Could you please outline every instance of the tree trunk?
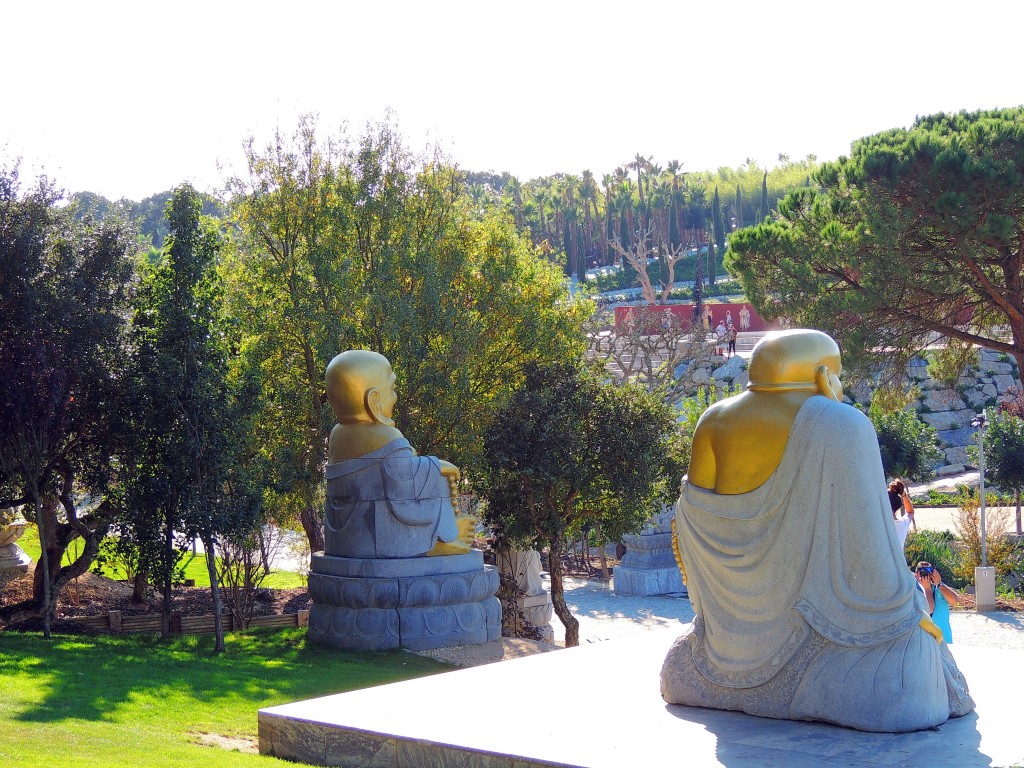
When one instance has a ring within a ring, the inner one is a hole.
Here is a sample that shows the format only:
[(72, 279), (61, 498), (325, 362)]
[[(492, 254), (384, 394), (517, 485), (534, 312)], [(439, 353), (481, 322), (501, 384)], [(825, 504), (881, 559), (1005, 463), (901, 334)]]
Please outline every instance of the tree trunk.
[(225, 642), (222, 615), (222, 602), (217, 571), (214, 541), (211, 534), (202, 535), (204, 545), (207, 568), (210, 581), (213, 604), (215, 639), (214, 654), (222, 654), (225, 650)]
[(167, 639), (171, 633), (172, 586), (173, 539), (173, 530), (169, 518), (165, 522), (165, 531), (164, 552), (165, 562), (161, 576), (163, 599), (161, 609), (161, 637)]
[(269, 574), (271, 571), (271, 567), (269, 549), (269, 536), (261, 534), (258, 539), (262, 564), (265, 572)]
[(138, 605), (144, 604), (146, 600), (147, 577), (144, 571), (139, 571), (134, 575), (133, 582), (133, 588), (132, 603)]
[(325, 543), (323, 525), (323, 521), (319, 512), (313, 504), (300, 511), (300, 520), (310, 546), (310, 554), (324, 551)]
[(40, 542), (41, 554), (39, 562), (41, 568), (37, 568), (33, 588), (34, 598), (40, 604), (44, 622), (44, 637), (49, 639), (52, 613), (50, 581), (50, 553), (48, 545), (52, 538), (55, 542), (54, 526), (49, 524), (49, 519), (44, 526), (44, 512), (37, 486), (33, 483), (29, 489), (36, 515), (36, 523)]
[(606, 549), (600, 522), (596, 523), (596, 533), (599, 549), (599, 557), (602, 577), (605, 581), (610, 579)]
[(107, 533), (108, 526), (102, 524), (97, 530), (89, 531), (87, 536), (81, 536), (83, 543), (82, 551), (73, 562), (65, 566), (54, 567), (53, 564), (62, 562), (70, 542), (79, 538), (70, 527), (64, 527), (57, 539), (56, 546), (51, 554), (51, 580), (50, 589), (52, 614), (55, 615), (57, 604), (57, 598), (68, 583), (72, 580), (78, 578), (88, 571), (89, 566), (93, 563), (98, 552), (100, 543)]
[(1017, 490), (1016, 495), (1016, 534), (1021, 535), (1022, 533), (1022, 522), (1021, 499), (1021, 492)]
[(564, 591), (562, 567), (563, 541), (561, 535), (552, 537), (549, 541), (549, 568), (551, 595), (554, 611), (565, 628), (565, 647), (574, 647), (579, 645), (579, 623), (575, 616), (569, 611), (564, 599)]

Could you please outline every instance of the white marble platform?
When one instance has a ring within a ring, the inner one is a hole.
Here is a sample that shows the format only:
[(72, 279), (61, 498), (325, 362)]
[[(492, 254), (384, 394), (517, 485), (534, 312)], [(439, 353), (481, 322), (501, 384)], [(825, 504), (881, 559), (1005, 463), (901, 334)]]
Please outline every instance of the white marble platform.
[(978, 704), (977, 712), (928, 731), (900, 735), (864, 733), (828, 725), (763, 719), (737, 713), (666, 705), (659, 695), (659, 667), (678, 630), (654, 630), (631, 637), (265, 709), (259, 712), (260, 751), (304, 762), (360, 768), (512, 768), (543, 767), (604, 768), (702, 766), (808, 768), (815, 766), (963, 768), (1024, 765), (1024, 652), (952, 645), (952, 650)]

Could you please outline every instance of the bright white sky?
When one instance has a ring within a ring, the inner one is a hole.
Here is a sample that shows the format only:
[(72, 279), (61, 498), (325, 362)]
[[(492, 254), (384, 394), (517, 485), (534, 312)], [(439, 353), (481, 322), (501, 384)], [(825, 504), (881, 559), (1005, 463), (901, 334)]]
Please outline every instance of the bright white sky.
[(463, 169), (509, 171), (523, 180), (560, 171), (603, 175), (640, 153), (663, 165), (676, 158), (688, 172), (740, 166), (750, 157), (763, 167), (775, 164), (778, 154), (833, 160), (858, 137), (910, 124), (916, 116), (941, 111), (1016, 106), (1024, 103), (1020, 37), (1024, 24), (1024, 4), (1015, 0), (811, 0), (807, 2), (731, 0), (553, 0), (516, 2), (403, 0), (235, 2), (226, 0), (143, 2), (25, 0), (0, 7), (6, 73), (0, 96), (0, 166), (22, 157), (22, 180), (42, 170), (67, 189), (138, 200), (189, 179), (200, 189), (217, 189), (229, 171), (242, 171), (242, 140), (251, 135), (264, 144), (278, 127), (290, 134), (301, 112), (317, 113), (323, 133), (332, 133), (346, 120), (353, 134), (391, 111), (407, 144), (416, 149), (436, 141)]

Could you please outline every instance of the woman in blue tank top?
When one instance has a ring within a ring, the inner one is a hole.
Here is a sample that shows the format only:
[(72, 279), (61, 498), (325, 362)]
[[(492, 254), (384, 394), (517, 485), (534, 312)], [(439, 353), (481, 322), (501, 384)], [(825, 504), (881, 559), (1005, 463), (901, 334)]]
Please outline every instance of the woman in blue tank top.
[(943, 583), (939, 571), (926, 561), (920, 561), (916, 567), (915, 574), (919, 586), (925, 595), (932, 620), (941, 630), (946, 644), (952, 643), (952, 636), (949, 617), (950, 613), (950, 606), (959, 603), (959, 598), (954, 590)]

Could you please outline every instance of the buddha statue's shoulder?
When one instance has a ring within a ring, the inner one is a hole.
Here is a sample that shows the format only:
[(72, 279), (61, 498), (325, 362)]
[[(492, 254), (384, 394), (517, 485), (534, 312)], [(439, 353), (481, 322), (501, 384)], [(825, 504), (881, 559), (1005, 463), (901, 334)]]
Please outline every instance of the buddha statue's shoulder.
[(797, 392), (766, 394), (749, 391), (714, 404), (701, 416), (694, 434), (688, 476), (691, 484), (723, 494), (741, 494), (756, 489), (769, 478), (781, 462), (796, 416), (811, 393)]
[(329, 458), (328, 463), (332, 464), (365, 456), (373, 453), (398, 440), (404, 440), (404, 435), (397, 428), (380, 424), (361, 424), (336, 424), (331, 432), (329, 440)]

